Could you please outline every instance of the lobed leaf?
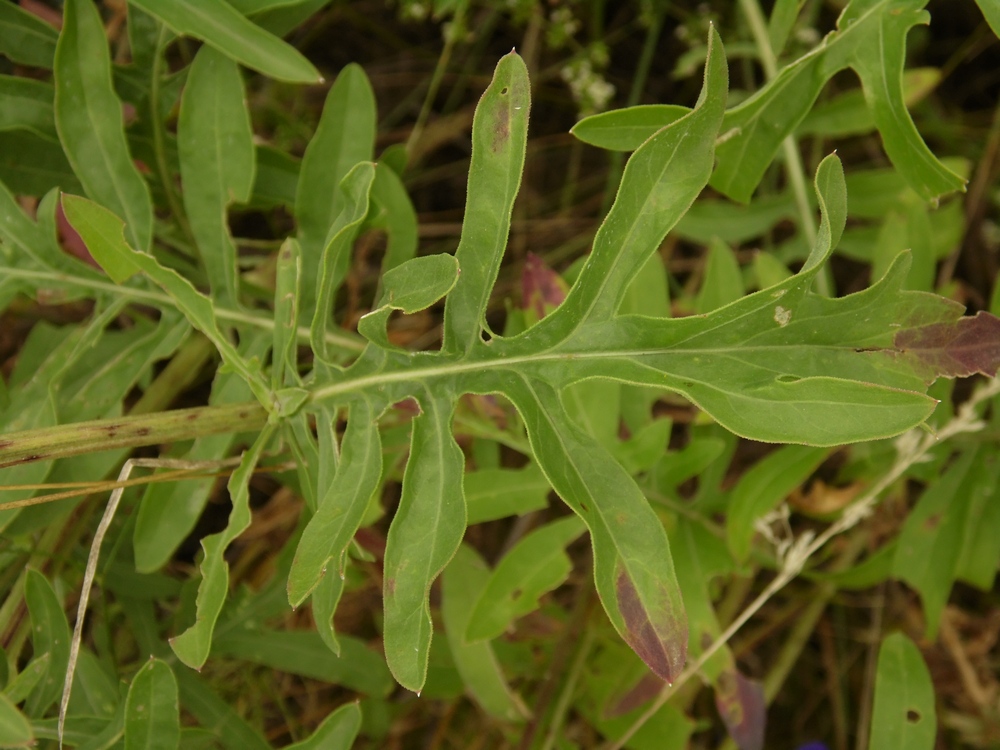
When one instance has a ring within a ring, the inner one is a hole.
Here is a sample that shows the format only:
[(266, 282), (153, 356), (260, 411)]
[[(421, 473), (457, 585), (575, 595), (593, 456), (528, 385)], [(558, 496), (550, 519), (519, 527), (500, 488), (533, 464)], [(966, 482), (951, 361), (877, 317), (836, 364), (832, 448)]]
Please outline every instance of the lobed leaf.
[(420, 692), (426, 678), (432, 630), (429, 602), (430, 586), (456, 552), (466, 528), (466, 511), (462, 488), (462, 478), (465, 460), (462, 452), (451, 435), (452, 404), (447, 394), (436, 389), (434, 393), (426, 391), (418, 398), (423, 413), (413, 420), (410, 454), (404, 475), (400, 503), (387, 537), (384, 566), (384, 644), (387, 663), (396, 680), (407, 689)]
[(482, 333), (487, 330), (485, 314), (491, 291), (497, 276), (509, 233), (511, 211), (520, 185), (525, 155), (530, 104), (530, 84), (525, 63), (515, 52), (511, 52), (498, 63), (492, 80), (477, 106), (472, 125), (473, 152), (469, 168), (468, 192), (460, 242), (455, 256), (461, 269), (461, 275), (445, 306), (443, 351), (464, 353), (481, 340)]
[(902, 87), (906, 35), (913, 26), (927, 22), (928, 16), (922, 9), (928, 0), (852, 0), (839, 16), (836, 32), (828, 35), (823, 44), (782, 69), (767, 85), (727, 114), (722, 130), (729, 136), (718, 147), (719, 164), (712, 178), (712, 186), (736, 200), (747, 202), (784, 139), (791, 134), (811, 109), (824, 84), (840, 70), (850, 66), (859, 75), (866, 100), (881, 135), (887, 155), (912, 188), (925, 199), (932, 200), (946, 193), (964, 189), (965, 181), (938, 161), (923, 142), (906, 109)]
[(323, 80), (315, 67), (293, 47), (249, 20), (225, 0), (128, 0), (131, 4), (156, 17), (178, 34), (192, 36), (201, 40), (238, 62), (276, 79), (296, 83), (315, 83)]
[(260, 402), (266, 406), (271, 406), (271, 395), (264, 382), (261, 373), (242, 357), (234, 346), (218, 327), (213, 301), (196, 290), (190, 282), (175, 271), (162, 266), (153, 256), (135, 251), (124, 238), (122, 220), (101, 205), (76, 196), (65, 195), (62, 202), (68, 220), (81, 236), (94, 257), (117, 283), (122, 283), (139, 270), (167, 292), (194, 327), (206, 335), (218, 349), (224, 361), (242, 376)]
[(587, 434), (574, 425), (560, 404), (558, 392), (545, 383), (532, 382), (522, 376), (509, 376), (503, 390), (514, 403), (527, 426), (533, 454), (558, 494), (588, 526), (594, 551), (594, 572), (598, 593), (614, 627), (657, 676), (669, 682), (683, 669), (687, 647), (687, 625), (664, 528), (633, 480), (611, 456)]
[(427, 308), (454, 288), (460, 276), (458, 262), (454, 256), (442, 254), (414, 258), (386, 272), (382, 278), (383, 293), (378, 307), (361, 318), (358, 324), (358, 331), (370, 341), (383, 348), (391, 347), (386, 328), (391, 312), (397, 310), (411, 314)]
[(232, 474), (228, 486), (233, 505), (226, 528), (221, 532), (203, 538), (201, 544), (205, 554), (200, 567), (202, 578), (198, 590), (196, 620), (186, 631), (169, 640), (173, 651), (184, 664), (195, 669), (200, 669), (206, 661), (210, 651), (215, 624), (228, 593), (229, 577), (229, 566), (224, 557), (226, 547), (250, 525), (249, 490), (249, 480), (264, 448), (268, 443), (275, 429), (273, 425), (267, 425), (261, 432), (249, 450), (245, 452), (238, 468)]
[(343, 579), (347, 548), (357, 531), (370, 501), (378, 487), (382, 469), (380, 436), (377, 423), (377, 414), (370, 400), (362, 399), (350, 404), (347, 430), (343, 438), (341, 454), (333, 481), (329, 483), (316, 511), (304, 530), (295, 553), (288, 579), (288, 600), (293, 607), (299, 606), (328, 573), (328, 566), (332, 563), (336, 568), (328, 574)]
[(189, 69), (180, 107), (177, 138), (185, 210), (215, 298), (227, 306), (234, 307), (238, 301), (238, 279), (235, 247), (228, 229), (227, 209), (230, 204), (249, 202), (255, 174), (255, 154), (252, 131), (242, 78), (236, 63), (211, 47), (205, 45), (199, 51)]
[[(329, 229), (319, 265), (315, 293), (312, 297), (304, 297), (299, 301), (304, 315), (311, 313), (307, 303), (312, 300), (314, 304), (310, 337), (314, 354), (322, 361), (329, 362), (332, 356), (326, 334), (331, 322), (334, 294), (345, 276), (353, 242), (369, 208), (369, 195), (375, 172), (375, 164), (368, 162), (355, 164), (339, 184), (336, 191), (341, 197), (339, 204), (340, 209)], [(303, 262), (308, 274), (310, 268), (315, 268), (306, 253), (306, 246), (302, 244)]]
[(88, 196), (125, 220), (128, 242), (143, 252), (149, 252), (152, 239), (152, 203), (148, 187), (132, 160), (124, 132), (122, 105), (112, 84), (110, 55), (106, 35), (99, 13), (91, 0), (67, 0), (64, 7), (64, 22), (54, 61), (56, 127), (67, 157)]

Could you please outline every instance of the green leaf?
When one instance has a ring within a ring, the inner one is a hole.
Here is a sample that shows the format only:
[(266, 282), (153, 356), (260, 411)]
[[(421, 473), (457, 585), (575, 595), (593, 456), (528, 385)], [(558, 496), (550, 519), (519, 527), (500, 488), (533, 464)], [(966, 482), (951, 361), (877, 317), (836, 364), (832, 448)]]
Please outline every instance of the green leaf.
[(365, 227), (385, 230), (387, 237), (387, 245), (382, 264), (383, 273), (389, 271), (414, 257), (418, 246), (418, 221), (414, 207), (399, 176), (386, 162), (385, 153), (380, 158), (372, 188), (371, 197), (372, 204), (370, 213), (366, 219)]
[(49, 654), (48, 668), (45, 676), (28, 698), (24, 711), (30, 717), (41, 717), (56, 701), (62, 692), (70, 651), (70, 629), (62, 605), (48, 580), (36, 570), (29, 568), (26, 573), (24, 588), (24, 596), (31, 620), (32, 646), (36, 658), (44, 654)]
[(596, 234), (592, 251), (565, 301), (556, 311), (526, 333), (524, 337), (542, 339), (561, 334), (568, 327), (575, 330), (585, 323), (608, 319), (619, 309), (629, 284), (658, 246), (666, 234), (686, 212), (707, 182), (712, 169), (715, 138), (725, 107), (728, 73), (721, 41), (713, 26), (702, 94), (695, 109), (645, 142), (628, 161), (616, 199), (607, 217)]
[(385, 697), (393, 690), (392, 679), (382, 658), (357, 638), (341, 636), (341, 653), (339, 657), (333, 654), (317, 633), (310, 631), (255, 631), (237, 630), (220, 637), (215, 647), (217, 654), (252, 662), (285, 672), (311, 678), (374, 696)]
[(492, 287), (495, 282), (507, 240), (513, 203), (519, 189), (525, 154), (530, 103), (530, 87), (526, 65), (514, 51), (502, 58), (496, 67), (492, 81), (482, 97), (474, 115), (472, 130), (473, 151), (469, 169), (468, 192), (460, 242), (455, 256), (461, 269), (461, 275), (445, 306), (443, 351), (451, 352), (466, 351), (488, 331), (485, 315)]
[(58, 33), (54, 28), (15, 3), (5, 2), (0, 4), (0, 54), (7, 56), (12, 62), (48, 69), (52, 68), (57, 45)]
[(602, 603), (616, 629), (649, 667), (664, 680), (671, 681), (683, 668), (687, 644), (686, 621), (674, 573), (666, 532), (633, 480), (602, 446), (574, 425), (560, 405), (558, 395), (549, 385), (511, 377), (505, 389), (526, 423), (533, 453), (558, 494), (588, 526), (594, 551), (595, 580)]
[(301, 286), (302, 268), (301, 250), (297, 241), (289, 237), (282, 245), (277, 255), (274, 303), (274, 322), (272, 349), (271, 388), (276, 391), (282, 384), (299, 382), (297, 341), (298, 337), (299, 294)]
[(500, 469), (485, 469), (465, 474), (464, 489), (468, 510), (468, 521), (470, 525), (515, 515), (521, 515), (546, 507), (550, 487), (547, 480), (536, 464), (532, 463), (520, 470)]
[[(334, 222), (343, 216), (353, 196), (342, 189), (346, 176), (361, 162), (371, 162), (373, 155), (376, 124), (375, 96), (366, 75), (357, 64), (349, 64), (341, 71), (327, 95), (320, 121), (302, 159), (295, 201), (295, 211), (304, 266), (307, 270), (319, 268), (324, 261), (324, 248), (328, 250)], [(318, 289), (307, 284), (301, 290), (300, 308), (304, 317), (311, 318), (317, 303)], [(347, 255), (337, 261), (335, 276), (330, 281), (334, 290), (339, 286), (347, 267)]]
[(536, 529), (519, 541), (500, 561), (491, 575), (482, 577), (475, 587), (476, 595), (467, 618), (467, 627), (458, 635), (463, 643), (492, 639), (502, 635), (514, 620), (537, 609), (540, 597), (563, 583), (571, 570), (572, 564), (564, 549), (584, 531), (585, 526), (577, 516), (569, 516)]
[(382, 467), (380, 437), (377, 422), (377, 414), (369, 400), (358, 400), (351, 405), (348, 415), (348, 427), (343, 439), (341, 456), (332, 483), (320, 483), (319, 487), (327, 487), (316, 512), (307, 525), (299, 542), (288, 578), (288, 600), (293, 607), (299, 606), (326, 575), (343, 578), (345, 568), (347, 548), (359, 527), (370, 500), (378, 488)]
[(387, 663), (397, 681), (408, 689), (419, 692), (426, 678), (432, 630), (429, 602), (430, 586), (456, 552), (466, 528), (466, 511), (462, 488), (464, 457), (451, 435), (452, 405), (444, 400), (445, 394), (427, 391), (418, 397), (423, 414), (413, 420), (410, 455), (404, 475), (400, 503), (387, 537), (384, 567), (384, 644)]
[[(935, 638), (943, 611), (965, 555), (971, 553), (973, 540), (978, 537), (977, 520), (1000, 474), (1000, 467), (985, 446), (965, 451), (933, 484), (927, 488), (907, 518), (899, 539), (893, 564), (893, 575), (911, 585), (919, 592), (924, 610), (928, 638)], [(996, 558), (987, 562), (987, 569), (976, 571), (977, 577), (992, 580)]]
[(259, 732), (248, 724), (231, 706), (208, 687), (199, 675), (192, 671), (181, 669), (176, 673), (182, 704), (198, 721), (201, 726), (213, 732), (218, 739), (218, 744), (228, 750), (272, 750), (271, 744), (267, 742)]
[(890, 750), (930, 750), (935, 746), (936, 718), (934, 690), (930, 675), (918, 648), (903, 633), (895, 633), (884, 640), (880, 647), (875, 682), (875, 691), (869, 747)]
[(569, 132), (582, 141), (596, 147), (614, 151), (634, 151), (655, 133), (664, 127), (687, 115), (691, 109), (677, 105), (656, 104), (652, 105), (638, 105), (589, 116), (580, 120)]
[(242, 78), (236, 64), (219, 52), (207, 46), (200, 49), (190, 68), (181, 103), (177, 138), (185, 208), (211, 288), (222, 304), (232, 307), (238, 302), (236, 251), (228, 229), (227, 208), (231, 203), (246, 203), (250, 198), (255, 172), (253, 136)]
[(273, 78), (294, 83), (315, 83), (323, 80), (315, 67), (292, 46), (257, 26), (224, 0), (130, 0), (131, 4), (156, 17), (178, 34), (192, 36), (215, 48), (233, 60)]
[(132, 160), (125, 137), (121, 103), (112, 85), (110, 56), (105, 32), (99, 13), (91, 0), (67, 0), (64, 7), (64, 25), (60, 36), (54, 64), (56, 125), (67, 156), (88, 195), (125, 221), (128, 240), (133, 246), (145, 252), (150, 249), (152, 237), (152, 203), (148, 187)]
[(825, 459), (829, 451), (824, 448), (815, 448), (804, 446), (784, 446), (758, 461), (743, 475), (731, 494), (726, 516), (727, 541), (734, 557), (741, 562), (747, 559), (752, 539), (756, 535), (755, 521), (773, 509), (806, 480)]
[[(148, 485), (140, 502), (133, 535), (133, 548), (136, 571), (150, 573), (163, 567), (171, 558), (182, 542), (191, 534), (206, 505), (215, 482), (211, 478), (184, 480), (168, 483), (153, 483)], [(239, 436), (232, 434), (203, 435), (194, 441), (187, 453), (177, 457), (191, 461), (218, 461), (227, 457)], [(216, 376), (208, 403), (214, 406), (242, 403), (252, 396), (241, 376), (235, 373), (219, 372)], [(266, 351), (266, 337), (256, 336), (244, 344), (248, 356), (262, 356)]]
[(978, 6), (984, 17), (996, 36), (1000, 37), (1000, 5), (994, 0), (976, 0)]
[(55, 90), (51, 84), (23, 77), (2, 75), (0, 79), (0, 130), (25, 129), (40, 137), (57, 140), (54, 117), (54, 102)]
[(35, 745), (35, 735), (27, 718), (20, 712), (12, 701), (4, 694), (0, 692), (0, 747), (29, 747)]
[(938, 161), (923, 142), (906, 109), (902, 86), (906, 36), (912, 26), (927, 23), (929, 16), (922, 9), (928, 0), (852, 0), (839, 16), (837, 31), (827, 36), (823, 44), (784, 68), (762, 89), (728, 112), (721, 130), (727, 135), (717, 149), (719, 163), (712, 178), (712, 186), (734, 199), (747, 202), (786, 136), (792, 133), (812, 107), (824, 84), (839, 71), (850, 66), (858, 75), (888, 157), (910, 185), (920, 196), (931, 201), (946, 193), (964, 189), (965, 181)]
[(792, 31), (796, 20), (806, 0), (776, 0), (768, 21), (768, 34), (770, 46), (776, 58), (780, 56)]
[[(457, 669), (467, 690), (486, 713), (502, 721), (519, 721), (529, 717), (529, 712), (517, 694), (509, 686), (489, 643), (469, 643), (464, 636), (469, 625), (475, 603), (490, 576), (487, 566), (475, 551), (462, 544), (442, 575), (442, 616), (449, 645)], [(578, 526), (577, 533), (584, 531), (582, 525), (575, 519)]]
[(268, 443), (275, 428), (270, 424), (259, 435), (249, 450), (244, 453), (241, 463), (231, 476), (228, 486), (233, 505), (225, 530), (202, 539), (204, 558), (200, 567), (202, 578), (198, 592), (196, 622), (183, 633), (171, 639), (170, 644), (178, 658), (185, 664), (199, 670), (207, 659), (211, 646), (215, 624), (228, 593), (229, 577), (229, 566), (223, 555), (230, 543), (249, 526), (251, 518), (249, 503), (249, 480), (264, 448)]
[(18, 194), (40, 196), (55, 188), (84, 193), (84, 188), (74, 173), (61, 144), (52, 138), (37, 135), (27, 130), (13, 130), (0, 133), (0, 177), (8, 188)]
[(170, 667), (164, 662), (157, 659), (150, 659), (133, 678), (127, 697), (124, 729), (125, 750), (172, 750), (180, 745), (180, 721), (177, 683)]
[(287, 747), (286, 750), (350, 750), (362, 725), (362, 712), (357, 702), (346, 704), (333, 711), (308, 738)]
[(713, 238), (710, 243), (702, 277), (702, 284), (695, 302), (695, 312), (706, 313), (739, 299), (744, 295), (743, 279), (739, 264), (731, 248), (719, 239)]
[(167, 292), (194, 327), (206, 335), (218, 349), (224, 361), (241, 375), (262, 404), (270, 406), (271, 396), (260, 371), (242, 357), (234, 346), (220, 330), (216, 321), (214, 301), (196, 290), (190, 282), (175, 271), (164, 267), (153, 256), (135, 251), (124, 238), (122, 221), (102, 206), (77, 196), (65, 195), (62, 202), (68, 220), (81, 236), (94, 257), (116, 282), (121, 283), (140, 270)]
[(383, 292), (378, 307), (361, 318), (358, 324), (358, 331), (370, 341), (384, 348), (390, 346), (386, 326), (393, 310), (399, 310), (406, 314), (411, 314), (427, 308), (452, 290), (460, 276), (458, 262), (454, 256), (442, 254), (414, 258), (385, 273), (382, 278)]
[[(797, 129), (797, 136), (816, 135), (826, 137), (843, 137), (868, 133), (876, 129), (876, 123), (872, 112), (865, 100), (864, 92), (860, 90), (851, 90), (837, 96), (829, 101), (813, 107)], [(903, 100), (908, 107), (916, 104), (935, 88), (941, 79), (941, 72), (934, 68), (919, 68), (903, 72)]]
[(362, 162), (355, 165), (341, 181), (335, 192), (341, 195), (340, 210), (329, 229), (328, 237), (323, 250), (320, 263), (313, 265), (304, 245), (302, 246), (304, 267), (319, 268), (315, 294), (311, 297), (301, 296), (300, 303), (303, 316), (309, 314), (308, 301), (314, 301), (310, 338), (314, 353), (321, 361), (330, 362), (333, 356), (326, 335), (332, 321), (332, 310), (335, 292), (346, 274), (353, 242), (369, 208), (369, 196), (376, 166), (369, 162)]

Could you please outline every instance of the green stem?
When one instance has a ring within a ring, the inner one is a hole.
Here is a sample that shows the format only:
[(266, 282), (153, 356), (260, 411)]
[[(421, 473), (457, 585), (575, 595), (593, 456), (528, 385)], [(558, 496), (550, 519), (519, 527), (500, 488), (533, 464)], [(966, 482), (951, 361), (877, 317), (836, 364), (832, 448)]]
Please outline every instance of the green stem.
[(268, 415), (264, 407), (254, 401), (239, 404), (168, 411), (152, 414), (91, 421), (13, 433), (0, 437), (0, 468), (37, 460), (49, 460), (98, 451), (158, 444), (196, 438), (200, 436), (226, 433), (259, 431), (267, 422)]
[[(171, 297), (162, 293), (95, 280), (84, 279), (47, 271), (7, 267), (3, 269), (4, 277), (19, 278), (80, 287), (121, 296), (155, 307), (164, 306), (176, 307), (176, 301)], [(269, 330), (273, 330), (275, 323), (273, 319), (251, 313), (214, 306), (214, 314), (217, 320)], [(328, 331), (325, 336), (326, 341), (350, 354), (357, 354), (364, 350), (366, 343), (361, 337), (351, 334), (346, 331)], [(308, 341), (310, 337), (310, 329), (306, 327), (299, 327), (296, 334), (300, 340)]]
[[(789, 135), (782, 143), (782, 152), (785, 160), (786, 176), (791, 186), (799, 218), (799, 225), (810, 248), (814, 247), (818, 232), (809, 198), (808, 181), (794, 135)], [(778, 72), (777, 60), (771, 46), (767, 25), (758, 0), (739, 0), (741, 9), (748, 23), (758, 51), (759, 58), (768, 81), (774, 79)], [(817, 274), (816, 287), (818, 293), (829, 297), (833, 292), (828, 270), (824, 268), (821, 273)]]
[(465, 10), (468, 3), (458, 3), (451, 27), (451, 31), (446, 35), (445, 42), (434, 71), (420, 112), (405, 146), (408, 157), (412, 159), (415, 145), (419, 140), (426, 125), (435, 98), (439, 89), (457, 40), (461, 36), (465, 26)]

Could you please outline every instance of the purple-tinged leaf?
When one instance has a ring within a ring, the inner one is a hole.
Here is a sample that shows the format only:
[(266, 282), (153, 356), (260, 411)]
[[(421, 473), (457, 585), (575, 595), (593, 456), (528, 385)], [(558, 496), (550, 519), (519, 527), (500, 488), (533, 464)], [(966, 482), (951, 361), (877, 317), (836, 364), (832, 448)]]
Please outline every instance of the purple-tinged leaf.
[(762, 684), (744, 676), (733, 666), (721, 672), (715, 684), (715, 697), (717, 709), (724, 722), (731, 737), (741, 750), (763, 750), (766, 722), (766, 700)]
[(995, 376), (1000, 362), (1000, 318), (982, 311), (973, 316), (962, 317), (953, 322), (933, 324), (899, 331), (894, 338), (894, 346), (902, 353), (915, 358), (929, 368), (936, 377), (965, 377), (978, 373), (989, 376)]
[(670, 683), (679, 674), (685, 664), (687, 651), (687, 624), (683, 609), (674, 605), (676, 591), (672, 594), (663, 586), (653, 582), (651, 587), (657, 595), (652, 603), (642, 600), (634, 582), (626, 570), (620, 569), (615, 584), (616, 602), (623, 619), (625, 628), (622, 634), (625, 640), (656, 675)]
[(625, 715), (647, 703), (657, 696), (664, 686), (663, 680), (651, 673), (647, 673), (628, 691), (605, 709), (604, 718), (611, 719)]
[(521, 307), (525, 312), (526, 324), (531, 325), (545, 317), (561, 304), (565, 298), (569, 287), (559, 274), (550, 268), (540, 256), (529, 252), (526, 258), (521, 278)]

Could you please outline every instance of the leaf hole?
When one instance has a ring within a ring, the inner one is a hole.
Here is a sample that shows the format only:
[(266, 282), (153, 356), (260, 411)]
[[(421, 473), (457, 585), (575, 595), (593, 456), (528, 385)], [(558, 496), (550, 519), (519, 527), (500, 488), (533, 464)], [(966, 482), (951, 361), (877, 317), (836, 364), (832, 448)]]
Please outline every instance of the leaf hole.
[(922, 716), (920, 712), (912, 709), (908, 709), (906, 714), (906, 718), (909, 723), (913, 724), (920, 723)]
[(502, 88), (500, 92), (501, 95), (505, 95), (507, 94), (509, 90), (506, 86)]
[(514, 589), (511, 594), (511, 598), (514, 602), (518, 600), (523, 596), (523, 591), (520, 589)]

